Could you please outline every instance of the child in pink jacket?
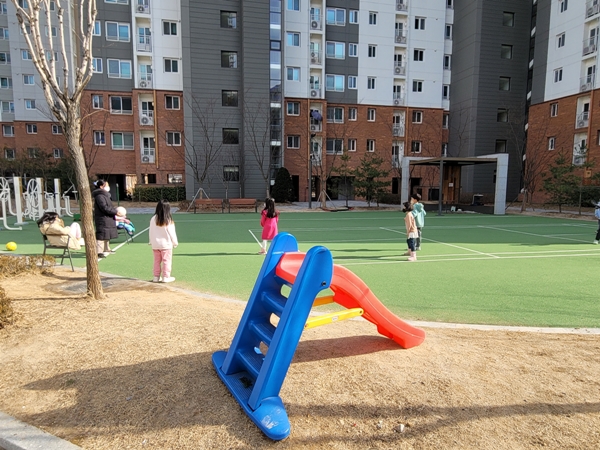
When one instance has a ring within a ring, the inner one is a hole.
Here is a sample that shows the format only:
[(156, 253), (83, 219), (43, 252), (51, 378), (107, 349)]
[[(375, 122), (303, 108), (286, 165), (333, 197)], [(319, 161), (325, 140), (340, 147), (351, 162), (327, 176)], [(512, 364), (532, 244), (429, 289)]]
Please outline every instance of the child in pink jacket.
[(267, 243), (273, 239), (278, 233), (278, 224), (279, 212), (275, 208), (275, 201), (271, 198), (267, 198), (265, 202), (265, 206), (261, 213), (261, 221), (260, 223), (263, 228), (262, 235), (263, 242), (259, 254), (266, 254), (267, 250)]
[(155, 215), (150, 219), (149, 236), (149, 242), (152, 247), (154, 256), (153, 277), (153, 282), (159, 282), (168, 283), (176, 280), (171, 275), (173, 249), (178, 246), (178, 241), (174, 222), (171, 215), (170, 205), (168, 201), (160, 200), (157, 205)]

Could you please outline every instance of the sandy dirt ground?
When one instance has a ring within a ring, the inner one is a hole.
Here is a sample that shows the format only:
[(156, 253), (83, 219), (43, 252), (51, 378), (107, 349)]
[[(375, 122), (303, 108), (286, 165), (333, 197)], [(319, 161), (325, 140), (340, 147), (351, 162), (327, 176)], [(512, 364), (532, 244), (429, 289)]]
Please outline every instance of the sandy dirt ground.
[(26, 275), (0, 281), (19, 316), (17, 324), (0, 331), (0, 410), (87, 449), (444, 449), (600, 449), (600, 336), (429, 328), (423, 345), (406, 351), (377, 333), (375, 327), (361, 318), (305, 331), (281, 392), (292, 426), (290, 437), (277, 444), (264, 437), (241, 410), (213, 369), (211, 356), (214, 351), (228, 348), (245, 305), (240, 302), (225, 301), (138, 280), (104, 278), (107, 299), (95, 302), (84, 298), (85, 274), (60, 268), (50, 275)]

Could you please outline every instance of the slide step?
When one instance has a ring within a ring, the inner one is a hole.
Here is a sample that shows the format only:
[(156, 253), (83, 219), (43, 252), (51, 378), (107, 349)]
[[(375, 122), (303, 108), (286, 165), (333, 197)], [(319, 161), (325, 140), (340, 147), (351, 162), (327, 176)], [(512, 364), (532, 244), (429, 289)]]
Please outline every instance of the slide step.
[(257, 378), (263, 363), (264, 357), (263, 353), (258, 353), (253, 349), (251, 350), (243, 351), (239, 351), (238, 354), (240, 360), (246, 368), (248, 373), (256, 380)]
[(265, 322), (252, 322), (250, 326), (255, 335), (263, 342), (268, 346), (270, 346), (273, 337), (276, 329), (271, 323)]
[(262, 298), (263, 302), (267, 305), (270, 310), (278, 316), (281, 317), (287, 298), (282, 295), (278, 293), (266, 292), (262, 292)]
[(311, 318), (306, 321), (304, 328), (307, 329), (349, 319), (355, 317), (363, 315), (364, 311), (362, 308), (352, 308), (354, 309), (349, 309), (338, 312), (321, 315), (317, 317)]

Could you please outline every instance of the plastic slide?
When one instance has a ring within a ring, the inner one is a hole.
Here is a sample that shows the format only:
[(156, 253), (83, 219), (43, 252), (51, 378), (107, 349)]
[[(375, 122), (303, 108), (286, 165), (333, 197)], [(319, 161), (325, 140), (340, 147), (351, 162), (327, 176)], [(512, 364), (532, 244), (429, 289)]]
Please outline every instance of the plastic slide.
[[(424, 331), (405, 322), (389, 311), (378, 299), (364, 282), (356, 275), (345, 267), (334, 264), (333, 275), (330, 288), (334, 293), (333, 300), (346, 308), (362, 308), (364, 312), (363, 317), (377, 326), (377, 332), (393, 340), (402, 347), (407, 349), (417, 346), (422, 343), (425, 337)], [(305, 253), (299, 252), (289, 252), (283, 254), (276, 269), (276, 275), (292, 285), (305, 257)]]

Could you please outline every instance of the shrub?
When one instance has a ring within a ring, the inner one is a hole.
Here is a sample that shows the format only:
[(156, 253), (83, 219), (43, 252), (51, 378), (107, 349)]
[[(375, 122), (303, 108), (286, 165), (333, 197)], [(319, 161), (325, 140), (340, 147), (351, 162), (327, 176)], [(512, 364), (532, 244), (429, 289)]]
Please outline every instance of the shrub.
[(159, 186), (137, 185), (134, 189), (132, 199), (139, 202), (157, 202), (162, 199), (173, 203), (177, 203), (186, 198), (186, 193), (185, 186)]
[(400, 194), (393, 194), (386, 192), (385, 192), (379, 195), (379, 203), (388, 204), (392, 204), (397, 205), (401, 204), (400, 198)]

